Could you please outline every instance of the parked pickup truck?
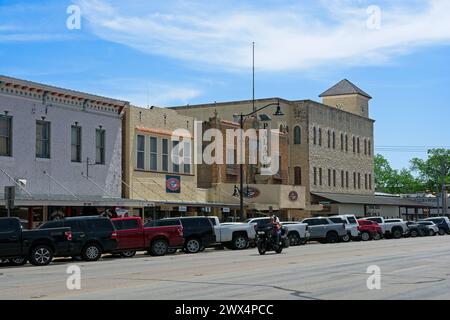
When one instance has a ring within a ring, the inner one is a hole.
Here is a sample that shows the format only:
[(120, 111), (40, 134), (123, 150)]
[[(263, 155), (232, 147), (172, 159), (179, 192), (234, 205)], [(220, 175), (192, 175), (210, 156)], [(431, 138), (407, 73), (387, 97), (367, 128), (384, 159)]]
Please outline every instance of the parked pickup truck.
[(281, 222), (281, 225), (287, 229), (288, 239), (289, 237), (290, 246), (302, 245), (306, 243), (309, 239), (310, 235), (307, 224), (298, 222), (287, 221), (285, 222)]
[(233, 249), (238, 250), (246, 249), (249, 245), (250, 242), (254, 242), (256, 238), (256, 232), (254, 227), (246, 223), (220, 223), (219, 218), (215, 216), (211, 216), (207, 218), (209, 218), (214, 227), (216, 238), (216, 242), (224, 245)]
[(356, 215), (338, 215), (329, 217), (333, 222), (338, 223), (344, 223), (347, 231), (347, 235), (342, 238), (342, 242), (347, 242), (351, 240), (355, 240), (360, 238), (361, 235), (358, 229), (358, 222), (355, 216)]
[(303, 220), (302, 223), (306, 223), (308, 225), (308, 229), (310, 233), (310, 240), (314, 240), (318, 241), (322, 243), (336, 243), (348, 234), (344, 223), (335, 223), (326, 217), (316, 217), (314, 218), (308, 218)]
[(363, 219), (377, 222), (381, 228), (384, 236), (387, 237), (392, 237), (396, 239), (400, 238), (404, 235), (408, 235), (409, 233), (409, 229), (406, 222), (401, 219), (385, 219), (382, 217), (366, 217)]
[(61, 251), (66, 251), (71, 245), (72, 234), (70, 228), (58, 228), (42, 230), (23, 230), (19, 218), (0, 218), (0, 259), (8, 259), (9, 262), (16, 265), (23, 265), (29, 260), (31, 264), (38, 266), (48, 265), (53, 259), (54, 255)]
[(117, 235), (118, 245), (116, 249), (113, 253), (119, 253), (125, 257), (131, 257), (135, 255), (137, 251), (146, 250), (150, 254), (154, 256), (161, 256), (166, 254), (169, 249), (182, 248), (184, 243), (183, 232), (183, 228), (180, 221), (174, 221), (164, 222), (164, 220), (159, 220), (150, 222), (144, 227), (141, 217), (125, 217), (111, 219), (116, 229)]

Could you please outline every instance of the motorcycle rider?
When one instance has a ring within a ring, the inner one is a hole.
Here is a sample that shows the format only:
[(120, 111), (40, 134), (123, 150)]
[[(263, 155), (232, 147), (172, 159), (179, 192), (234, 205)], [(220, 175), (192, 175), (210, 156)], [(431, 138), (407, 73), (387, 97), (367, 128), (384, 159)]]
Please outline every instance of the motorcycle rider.
[(278, 245), (280, 241), (281, 233), (281, 225), (278, 218), (274, 214), (270, 219), (270, 224), (272, 228), (272, 236), (275, 241), (274, 242)]

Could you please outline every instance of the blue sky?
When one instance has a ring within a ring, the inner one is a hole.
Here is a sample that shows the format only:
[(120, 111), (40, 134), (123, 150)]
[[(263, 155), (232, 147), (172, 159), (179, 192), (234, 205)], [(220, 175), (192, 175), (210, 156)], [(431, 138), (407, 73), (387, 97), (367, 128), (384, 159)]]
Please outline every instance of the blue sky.
[[(74, 0), (0, 1), (0, 74), (16, 77), (127, 100), (135, 104), (164, 106), (247, 99), (252, 95), (251, 42), (256, 41), (256, 98), (277, 96), (289, 99), (318, 99), (319, 94), (343, 78), (349, 79), (374, 97), (371, 103), (371, 117), (376, 120), (375, 146), (449, 146), (450, 56), (450, 0), (399, 1), (329, 0), (300, 1), (280, 0), (239, 1), (235, 0), (194, 1), (180, 0), (164, 1)], [(411, 152), (382, 152), (396, 168), (406, 167), (411, 157), (425, 157), (423, 150)], [(81, 11), (81, 29), (69, 30), (66, 26), (69, 5), (77, 5)]]

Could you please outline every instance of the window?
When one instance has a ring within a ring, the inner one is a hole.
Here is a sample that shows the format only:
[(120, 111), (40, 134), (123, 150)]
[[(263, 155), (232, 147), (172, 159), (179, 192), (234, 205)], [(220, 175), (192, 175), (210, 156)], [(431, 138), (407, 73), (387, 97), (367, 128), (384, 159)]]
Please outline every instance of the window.
[(106, 133), (104, 129), (96, 129), (96, 164), (105, 164), (105, 149), (106, 151), (105, 139)]
[(345, 171), (341, 170), (341, 188), (344, 188), (345, 186), (344, 176), (344, 172)]
[(327, 147), (330, 148), (331, 148), (331, 133), (329, 129), (327, 132)]
[(297, 144), (301, 144), (301, 128), (298, 126), (297, 125), (294, 129), (294, 144), (299, 145)]
[(368, 140), (364, 139), (364, 155), (367, 155), (367, 141)]
[(352, 141), (353, 145), (353, 153), (356, 153), (356, 139), (353, 135)]
[(348, 152), (348, 135), (345, 135), (345, 151)]
[(301, 185), (302, 183), (302, 174), (301, 167), (295, 167), (294, 170), (294, 185)]
[(81, 127), (79, 126), (71, 126), (71, 161), (74, 162), (81, 162)]
[(190, 174), (191, 172), (191, 145), (190, 141), (186, 141), (184, 142), (183, 155), (183, 169), (185, 174)]
[(336, 170), (333, 170), (333, 187), (336, 187)]
[(344, 151), (344, 136), (342, 132), (340, 135), (340, 143), (341, 151)]
[(332, 137), (332, 145), (333, 149), (336, 149), (336, 135), (334, 131), (333, 130)]
[(373, 175), (369, 174), (369, 189), (372, 190), (372, 176)]
[(348, 190), (349, 186), (349, 173), (350, 172), (346, 171), (346, 187)]
[(314, 185), (318, 186), (317, 185), (317, 169), (315, 166), (313, 170), (314, 172), (314, 178), (313, 176), (314, 181)]
[(12, 117), (7, 116), (3, 115), (0, 115), (0, 156), (12, 156)]
[(357, 185), (356, 182), (356, 172), (353, 172), (353, 186), (355, 190)]
[(360, 154), (360, 139), (358, 136), (357, 141), (357, 153)]
[(144, 170), (145, 168), (145, 137), (141, 135), (138, 135), (137, 138), (137, 169), (141, 169)]
[(168, 139), (162, 139), (162, 171), (163, 171), (167, 172), (168, 170), (169, 157), (168, 146)]
[(319, 146), (322, 146), (322, 130), (323, 129), (319, 128), (319, 139), (318, 137), (319, 141)]
[(157, 163), (158, 159), (157, 142), (157, 138), (155, 137), (150, 137), (150, 170), (155, 171), (159, 170), (158, 169)]
[(366, 173), (364, 177), (365, 185), (365, 190), (368, 190), (368, 176)]
[(50, 122), (44, 121), (36, 121), (36, 157), (39, 158), (50, 158)]
[(358, 173), (358, 189), (361, 189), (361, 175), (362, 174)]
[(322, 168), (319, 168), (319, 183), (321, 187), (322, 185)]
[(313, 144), (316, 145), (317, 143), (317, 131), (316, 127), (313, 127)]
[(179, 146), (179, 141), (173, 141), (172, 144), (172, 158), (173, 162), (172, 171), (175, 173), (179, 173), (180, 171), (180, 166), (179, 151), (178, 144)]
[(331, 187), (331, 169), (328, 169), (328, 186)]
[(120, 220), (112, 221), (117, 231), (118, 230), (125, 230), (138, 229), (139, 227), (139, 225), (138, 220), (134, 219), (129, 219), (131, 220)]
[(372, 155), (372, 150), (371, 152), (372, 147), (371, 142), (372, 141), (368, 140), (368, 154), (370, 158)]

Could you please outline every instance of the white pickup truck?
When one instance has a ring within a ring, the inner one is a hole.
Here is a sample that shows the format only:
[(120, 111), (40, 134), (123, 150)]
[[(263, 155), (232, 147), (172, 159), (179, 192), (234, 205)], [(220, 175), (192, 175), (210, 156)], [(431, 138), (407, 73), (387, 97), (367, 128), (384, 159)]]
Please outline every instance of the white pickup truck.
[(406, 222), (401, 219), (385, 219), (382, 217), (366, 217), (363, 219), (373, 221), (378, 223), (382, 230), (383, 235), (386, 237), (392, 237), (396, 239), (401, 238), (403, 235), (407, 235), (409, 233), (409, 229)]
[(329, 217), (334, 223), (339, 223), (343, 222), (345, 225), (348, 234), (340, 239), (344, 242), (347, 242), (351, 240), (359, 239), (360, 237), (360, 233), (358, 229), (359, 224), (355, 215), (338, 215)]
[(254, 242), (256, 238), (256, 232), (254, 227), (246, 223), (220, 223), (219, 217), (211, 216), (207, 218), (209, 218), (214, 227), (216, 237), (216, 241), (218, 244), (222, 244), (233, 249), (238, 250), (246, 249), (249, 246), (250, 242)]

